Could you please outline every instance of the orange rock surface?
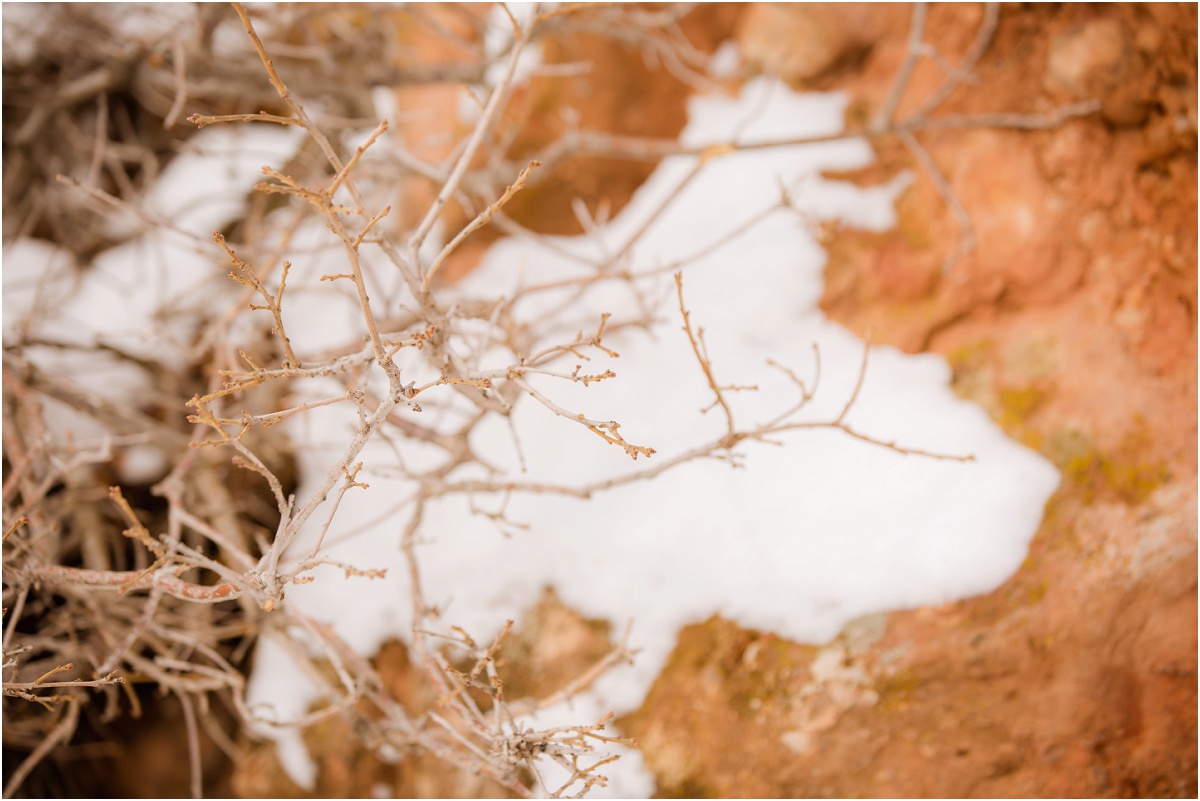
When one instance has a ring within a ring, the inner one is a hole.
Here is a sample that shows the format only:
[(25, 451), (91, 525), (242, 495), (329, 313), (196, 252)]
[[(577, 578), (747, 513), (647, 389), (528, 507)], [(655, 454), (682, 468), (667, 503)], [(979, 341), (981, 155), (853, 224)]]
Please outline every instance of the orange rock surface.
[[(918, 135), (971, 219), (976, 247), (946, 272), (942, 265), (963, 231), (931, 179), (898, 143), (881, 142), (879, 164), (856, 179), (872, 183), (911, 168), (918, 178), (899, 203), (900, 224), (885, 234), (842, 232), (832, 240), (823, 307), (830, 317), (906, 350), (940, 352), (952, 363), (956, 391), (982, 404), (1009, 433), (1055, 462), (1064, 476), (1022, 570), (995, 593), (966, 601), (861, 621), (824, 649), (796, 645), (716, 619), (687, 631), (643, 708), (627, 720), (666, 796), (1195, 796), (1197, 791), (1196, 334), (1196, 10), (1194, 6), (1004, 6), (994, 42), (978, 66), (979, 84), (957, 90), (938, 114), (1040, 113), (1094, 94), (1102, 114), (1045, 131), (955, 130)], [(852, 113), (868, 120), (882, 102), (904, 54), (908, 8), (888, 7), (892, 20), (857, 70), (839, 84), (854, 95)], [(982, 17), (979, 6), (933, 6), (924, 37), (952, 64), (964, 52)], [(812, 26), (811, 12), (773, 9), (774, 31), (743, 28), (745, 51), (770, 53), (783, 25)], [(927, 60), (918, 67), (899, 110), (902, 118), (941, 78)], [(803, 87), (806, 74), (786, 76)]]

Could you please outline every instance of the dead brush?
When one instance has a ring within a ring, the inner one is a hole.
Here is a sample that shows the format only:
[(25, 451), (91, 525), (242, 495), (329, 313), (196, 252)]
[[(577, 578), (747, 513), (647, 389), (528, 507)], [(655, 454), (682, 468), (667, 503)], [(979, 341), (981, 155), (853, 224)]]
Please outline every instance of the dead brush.
[[(438, 277), (474, 233), (490, 225), (508, 235), (543, 239), (504, 213), (509, 201), (576, 155), (654, 161), (670, 155), (697, 155), (695, 174), (712, 158), (810, 140), (686, 147), (676, 142), (573, 130), (531, 158), (512, 159), (508, 145), (518, 136), (508, 117), (526, 54), (543, 40), (575, 29), (617, 37), (692, 86), (706, 84), (705, 59), (681, 32), (682, 6), (656, 10), (579, 5), (504, 11), (508, 24), (497, 29), (471, 10), (279, 7), (252, 12), (234, 3), (241, 48), (218, 58), (213, 39), (234, 29), (227, 9), (208, 7), (118, 54), (99, 49), (84, 74), (39, 106), (34, 66), (20, 80), (31, 111), (5, 129), (6, 199), (11, 200), (10, 169), (37, 190), (24, 212), (6, 202), (5, 241), (32, 233), (62, 243), (85, 260), (115, 236), (91, 211), (97, 204), (123, 215), (133, 231), (170, 227), (138, 200), (158, 169), (159, 143), (144, 120), (110, 121), (116, 98), (160, 114), (161, 130), (178, 131), (186, 108), (193, 126), (265, 124), (300, 129), (305, 142), (264, 171), (244, 215), (219, 232), (182, 232), (207, 247), (238, 295), (231, 305), (211, 304), (190, 364), (164, 365), (109, 346), (105, 354), (141, 371), (169, 397), (132, 405), (115, 403), (71, 375), (57, 375), (42, 364), (39, 347), (84, 350), (98, 346), (17, 336), (4, 347), (4, 738), (21, 759), (7, 761), (5, 794), (36, 793), (34, 771), (70, 742), (86, 717), (101, 724), (141, 709), (135, 683), (179, 703), (185, 725), (192, 795), (205, 789), (200, 739), (207, 736), (233, 761), (241, 757), (237, 739), (209, 711), (220, 704), (245, 725), (304, 727), (337, 714), (354, 720), (364, 744), (386, 761), (414, 749), (486, 778), (517, 795), (580, 796), (599, 783), (618, 737), (605, 732), (608, 719), (536, 730), (521, 719), (583, 690), (608, 668), (632, 657), (622, 637), (608, 655), (548, 699), (509, 701), (494, 661), (504, 632), (486, 647), (441, 621), (423, 581), (418, 551), (426, 502), (451, 495), (474, 507), (477, 498), (548, 492), (584, 498), (703, 457), (736, 458), (739, 444), (801, 429), (831, 428), (904, 454), (961, 459), (875, 438), (846, 422), (858, 389), (833, 420), (801, 422), (796, 415), (816, 393), (819, 375), (801, 380), (794, 365), (776, 365), (794, 384), (798, 396), (765, 426), (740, 426), (727, 395), (754, 388), (724, 385), (685, 299), (684, 263), (637, 268), (629, 257), (649, 222), (582, 278), (524, 287), (515, 295), (448, 304)], [(339, 509), (370, 488), (361, 457), (368, 441), (432, 445), (442, 456), (436, 468), (395, 467), (411, 484), (402, 538), (412, 605), (411, 654), (439, 702), (416, 714), (385, 693), (373, 667), (325, 625), (289, 607), (285, 592), (327, 564), (366, 581), (381, 575), (374, 566), (332, 562), (323, 548)], [(658, 313), (646, 280), (674, 272), (677, 316), (726, 431), (669, 460), (614, 421), (561, 405), (547, 386), (619, 382), (612, 332), (653, 323)], [(470, 440), (485, 419), (508, 416), (517, 403), (533, 403), (628, 454), (631, 472), (583, 486), (533, 483), (495, 471)], [(470, 127), (435, 160), (406, 145), (390, 122), (373, 119), (372, 87), (468, 81), (479, 104)], [(312, 322), (294, 314), (293, 235), (318, 220), (341, 266), (321, 276), (316, 288), (354, 299), (360, 336), (332, 352), (309, 352), (295, 344), (295, 331)], [(923, 129), (957, 126), (1046, 127), (1094, 110), (1094, 103), (1049, 115), (932, 116), (986, 50), (999, 11), (991, 10), (970, 53), (914, 115), (894, 118), (912, 66), (907, 62), (887, 103), (869, 129), (837, 136), (899, 137), (936, 179), (941, 175), (916, 138)], [(251, 646), (265, 635), (291, 640), (296, 659), (311, 663), (327, 700), (299, 721), (274, 722), (246, 705), (246, 673)], [(320, 482), (298, 497), (291, 443), (280, 423), (329, 405), (352, 409), (359, 423)], [(551, 323), (590, 287), (622, 281), (637, 301), (616, 320), (607, 313), (565, 337)], [(458, 57), (430, 64), (395, 58), (389, 36), (404, 25), (420, 26)], [(148, 444), (168, 467), (142, 486), (121, 480), (121, 459)], [(51, 429), (47, 403), (90, 419), (104, 433), (82, 442)], [(539, 320), (521, 316), (520, 300), (561, 291), (560, 308)], [(697, 258), (752, 229), (753, 219), (719, 234), (695, 253)], [(56, 155), (43, 131), (75, 130), (71, 152)], [(921, 35), (925, 9), (918, 6), (909, 61), (927, 54)], [(482, 370), (476, 357), (485, 350), (506, 352), (508, 365)], [(424, 421), (433, 408), (459, 410), (451, 425)], [(562, 783), (547, 782), (541, 768), (548, 760), (566, 770)], [(314, 544), (301, 556), (297, 541), (306, 526), (319, 530)], [(965, 234), (949, 265), (971, 245), (969, 219), (962, 215)], [(487, 332), (464, 353), (465, 330)], [(339, 386), (314, 400), (300, 388)], [(62, 195), (71, 218), (49, 214)], [(509, 527), (502, 508), (485, 514)], [(400, 357), (426, 369), (402, 371)], [(57, 183), (32, 176), (66, 173)], [(472, 464), (492, 473), (470, 478)], [(398, 186), (419, 188), (397, 200)], [(785, 191), (774, 210), (792, 203)]]

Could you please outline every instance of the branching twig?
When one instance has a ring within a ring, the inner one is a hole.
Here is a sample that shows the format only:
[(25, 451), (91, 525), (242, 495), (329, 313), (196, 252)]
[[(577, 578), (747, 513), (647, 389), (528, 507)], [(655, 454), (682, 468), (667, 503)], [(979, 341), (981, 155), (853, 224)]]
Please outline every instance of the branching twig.
[(687, 336), (693, 352), (716, 399), (716, 403), (721, 406), (726, 418), (727, 432), (730, 448), (735, 442), (735, 433), (736, 427), (731, 409), (725, 400), (720, 386), (717, 382), (712, 372), (711, 363), (703, 351), (702, 342), (703, 328), (697, 334), (693, 332), (690, 322), (690, 316), (684, 304), (682, 273), (677, 271), (674, 276), (677, 291), (678, 303), (683, 322), (683, 328)]
[(453, 238), (442, 250), (431, 264), (424, 279), (422, 287), (424, 291), (428, 292), (435, 276), (447, 259), (469, 235), (487, 224), (496, 212), (509, 202), (513, 196), (523, 188), (528, 177), (532, 170), (540, 166), (540, 161), (530, 161), (528, 165), (521, 171), (517, 178), (498, 199), (478, 215)]
[(914, 3), (905, 58), (898, 72), (891, 89), (872, 126), (875, 131), (883, 131), (891, 126), (896, 109), (908, 84), (917, 61), (921, 55), (925, 22), (929, 7), (923, 2)]

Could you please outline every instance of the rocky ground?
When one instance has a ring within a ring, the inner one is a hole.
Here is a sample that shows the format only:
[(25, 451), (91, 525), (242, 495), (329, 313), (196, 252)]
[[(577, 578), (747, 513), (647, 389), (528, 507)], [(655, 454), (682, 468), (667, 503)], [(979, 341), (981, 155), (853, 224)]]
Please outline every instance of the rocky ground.
[[(1004, 429), (1057, 464), (1064, 478), (1020, 572), (990, 596), (860, 621), (824, 649), (797, 645), (717, 619), (687, 630), (646, 704), (628, 720), (666, 796), (1192, 796), (1196, 795), (1196, 7), (1187, 6), (1004, 6), (994, 44), (978, 67), (979, 84), (948, 101), (945, 112), (1039, 111), (1094, 95), (1102, 101), (1102, 115), (1047, 131), (951, 131), (921, 137), (970, 217), (976, 246), (945, 273), (942, 263), (962, 229), (926, 172), (900, 200), (900, 226), (880, 236), (843, 232), (833, 239), (823, 307), (831, 317), (907, 351), (934, 351), (950, 360), (958, 393), (981, 404)], [(836, 9), (754, 6), (743, 19), (738, 38), (751, 58), (797, 85), (836, 85), (852, 92), (863, 114), (877, 108), (904, 53), (908, 8), (874, 9), (860, 19)], [(982, 12), (975, 5), (933, 8), (926, 38), (946, 54), (963, 52)], [(903, 147), (884, 145), (867, 182), (916, 167)], [(783, 43), (817, 37), (832, 44), (821, 59), (804, 63)], [(929, 68), (914, 74), (912, 97), (920, 98), (940, 77)]]

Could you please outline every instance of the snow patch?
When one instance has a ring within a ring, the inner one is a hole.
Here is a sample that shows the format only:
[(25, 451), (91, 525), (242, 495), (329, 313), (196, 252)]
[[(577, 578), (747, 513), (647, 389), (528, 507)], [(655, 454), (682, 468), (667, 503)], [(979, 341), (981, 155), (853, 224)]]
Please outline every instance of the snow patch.
[[(945, 360), (873, 346), (862, 388), (846, 420), (860, 432), (910, 448), (976, 457), (967, 463), (909, 456), (818, 427), (773, 435), (783, 446), (747, 441), (742, 468), (712, 459), (690, 462), (654, 478), (599, 493), (589, 502), (544, 495), (514, 495), (506, 514), (531, 528), (506, 536), (457, 497), (427, 505), (419, 554), (429, 601), (444, 607), (444, 617), (483, 641), (530, 607), (547, 584), (582, 614), (634, 625), (632, 647), (642, 649), (633, 668), (616, 668), (570, 706), (540, 714), (536, 725), (592, 720), (608, 709), (635, 710), (672, 649), (679, 627), (717, 614), (800, 641), (823, 644), (858, 616), (953, 600), (993, 590), (1018, 568), (1059, 476), (1047, 462), (1005, 436), (978, 407), (954, 397)], [(769, 357), (811, 383), (820, 354), (820, 391), (798, 419), (811, 424), (834, 419), (854, 392), (865, 344), (819, 312), (824, 257), (804, 217), (834, 217), (871, 228), (888, 224), (905, 178), (872, 192), (818, 178), (818, 171), (863, 167), (872, 157), (865, 141), (850, 141), (769, 148), (713, 158), (694, 176), (695, 157), (667, 159), (621, 213), (593, 236), (555, 239), (552, 248), (509, 238), (492, 247), (479, 269), (445, 299), (513, 295), (519, 286), (582, 274), (561, 249), (593, 259), (618, 249), (665, 197), (679, 194), (632, 251), (633, 270), (667, 265), (708, 246), (741, 221), (766, 210), (784, 186), (804, 209), (768, 213), (745, 236), (694, 261), (685, 271), (684, 292), (695, 325), (704, 327), (714, 369), (721, 383), (759, 384), (759, 390), (729, 396), (740, 427), (764, 423), (795, 402), (799, 388), (765, 363)], [(622, 358), (590, 362), (588, 370), (614, 369), (619, 378), (584, 388), (535, 376), (530, 380), (566, 408), (621, 422), (626, 439), (656, 448), (650, 467), (722, 435), (720, 410), (701, 413), (711, 395), (682, 331), (671, 276), (663, 274), (650, 294), (660, 299), (659, 324), (650, 332), (620, 331), (605, 340)], [(387, 581), (342, 580), (330, 574), (289, 590), (289, 601), (368, 654), (390, 637), (406, 639), (411, 621), (400, 539), (411, 487), (387, 471), (395, 453), (378, 441), (362, 453), (371, 488), (343, 506), (331, 535), (331, 557), (363, 567), (389, 568)], [(839, 95), (795, 95), (778, 83), (758, 79), (737, 98), (697, 98), (682, 142), (704, 144), (732, 136), (743, 142), (828, 135), (840, 129), (845, 98)], [(644, 466), (527, 398), (512, 414), (528, 470), (520, 480), (585, 485)], [(330, 406), (292, 427), (293, 437), (309, 437), (300, 454), (303, 498), (330, 467), (355, 422), (352, 412)], [(561, 323), (563, 331), (593, 330), (603, 310), (628, 317), (630, 289), (615, 283), (594, 287)], [(259, 701), (297, 695), (287, 678), (295, 670), (283, 655), (260, 652), (250, 694)], [(518, 459), (509, 426), (499, 421), (479, 429), (471, 444), (492, 461), (517, 472)], [(611, 771), (612, 785), (600, 795), (645, 796), (653, 784), (628, 753)], [(516, 311), (533, 319), (556, 304), (556, 298), (533, 296)], [(476, 505), (494, 512), (501, 499), (479, 496)]]

